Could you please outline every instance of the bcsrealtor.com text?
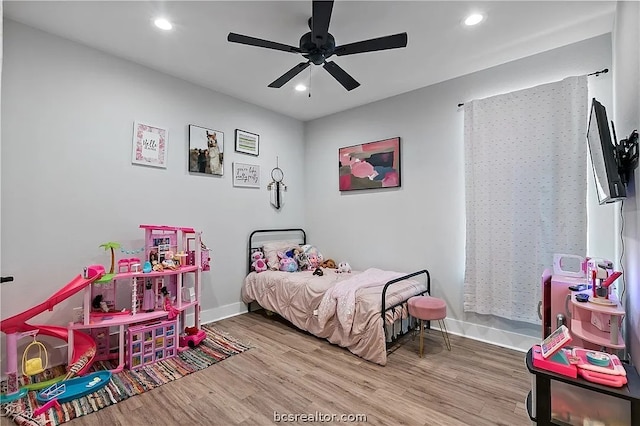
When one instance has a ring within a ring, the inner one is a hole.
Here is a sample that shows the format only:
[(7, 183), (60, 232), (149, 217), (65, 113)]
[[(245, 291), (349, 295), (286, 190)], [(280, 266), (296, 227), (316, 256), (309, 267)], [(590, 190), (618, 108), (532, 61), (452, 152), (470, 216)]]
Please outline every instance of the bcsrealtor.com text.
[(276, 423), (322, 423), (339, 422), (352, 423), (367, 422), (367, 416), (364, 414), (351, 413), (347, 414), (325, 413), (317, 411), (313, 413), (281, 413), (274, 411), (273, 414), (273, 421)]

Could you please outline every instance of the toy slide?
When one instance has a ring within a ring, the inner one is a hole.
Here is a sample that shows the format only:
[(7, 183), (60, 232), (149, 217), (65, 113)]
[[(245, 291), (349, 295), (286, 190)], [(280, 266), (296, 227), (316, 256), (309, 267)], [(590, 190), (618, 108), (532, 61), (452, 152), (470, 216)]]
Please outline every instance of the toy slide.
[[(78, 362), (83, 355), (87, 354), (91, 354), (91, 355), (85, 365), (74, 374), (81, 375), (85, 374), (90, 367), (95, 357), (96, 349), (97, 346), (95, 340), (90, 335), (78, 331), (74, 331), (74, 347), (67, 350), (73, 350), (71, 361), (69, 367)], [(35, 328), (39, 329), (39, 334), (45, 335), (57, 338), (68, 342), (68, 330), (63, 327), (38, 325)]]
[(82, 275), (78, 275), (70, 282), (44, 302), (28, 310), (1, 321), (0, 324), (0, 330), (6, 334), (35, 330), (37, 327), (26, 324), (26, 321), (36, 316), (45, 311), (50, 310), (56, 305), (79, 292), (96, 280), (102, 276), (98, 275), (89, 278), (83, 278)]
[[(53, 310), (54, 306), (79, 292), (101, 277), (103, 274), (96, 274), (90, 278), (85, 278), (79, 275), (45, 301), (21, 313), (0, 321), (0, 331), (10, 335), (36, 330), (43, 334), (63, 340), (68, 342), (68, 330), (64, 327), (41, 325), (31, 325), (25, 322), (47, 310)], [(80, 332), (74, 332), (74, 347), (67, 350), (73, 351), (69, 368), (74, 367), (73, 374), (83, 375), (90, 367), (95, 357), (96, 343), (91, 336)], [(15, 375), (17, 371), (15, 357), (11, 363), (11, 357), (9, 357), (8, 373)], [(7, 344), (7, 351), (16, 351), (14, 337), (11, 345)], [(37, 384), (31, 384), (31, 388), (37, 387)]]

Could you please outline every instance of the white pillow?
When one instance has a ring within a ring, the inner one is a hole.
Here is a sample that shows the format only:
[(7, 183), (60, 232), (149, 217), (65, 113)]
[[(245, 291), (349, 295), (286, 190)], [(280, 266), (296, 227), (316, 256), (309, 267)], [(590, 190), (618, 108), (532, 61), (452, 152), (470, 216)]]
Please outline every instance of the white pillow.
[(291, 241), (279, 241), (275, 242), (271, 242), (263, 244), (263, 250), (265, 257), (267, 261), (267, 265), (270, 270), (279, 270), (280, 265), (279, 260), (277, 253), (280, 252), (285, 252), (295, 248), (300, 247), (298, 243)]

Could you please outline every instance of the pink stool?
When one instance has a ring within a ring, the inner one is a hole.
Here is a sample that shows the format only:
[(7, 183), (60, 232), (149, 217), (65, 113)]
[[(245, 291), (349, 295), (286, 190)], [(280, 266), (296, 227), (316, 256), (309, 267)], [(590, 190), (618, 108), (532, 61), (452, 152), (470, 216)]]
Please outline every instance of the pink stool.
[(411, 316), (420, 320), (420, 357), (423, 357), (423, 333), (424, 335), (423, 321), (438, 320), (443, 337), (448, 350), (450, 351), (451, 347), (448, 335), (444, 321), (446, 317), (446, 303), (441, 299), (429, 296), (416, 296), (408, 299), (408, 309)]

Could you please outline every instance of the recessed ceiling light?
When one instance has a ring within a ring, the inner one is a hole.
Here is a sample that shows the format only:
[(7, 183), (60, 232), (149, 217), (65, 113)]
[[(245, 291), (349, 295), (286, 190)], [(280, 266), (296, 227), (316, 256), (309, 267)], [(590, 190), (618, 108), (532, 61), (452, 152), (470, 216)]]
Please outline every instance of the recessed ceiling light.
[(167, 19), (161, 18), (157, 18), (154, 22), (155, 25), (159, 28), (166, 31), (171, 30), (173, 26), (172, 25)]
[(304, 91), (308, 88), (306, 86), (302, 84), (299, 84), (295, 86), (295, 90), (298, 91)]
[(466, 26), (471, 26), (475, 25), (479, 23), (484, 19), (483, 15), (479, 14), (471, 14), (466, 18), (464, 22)]

